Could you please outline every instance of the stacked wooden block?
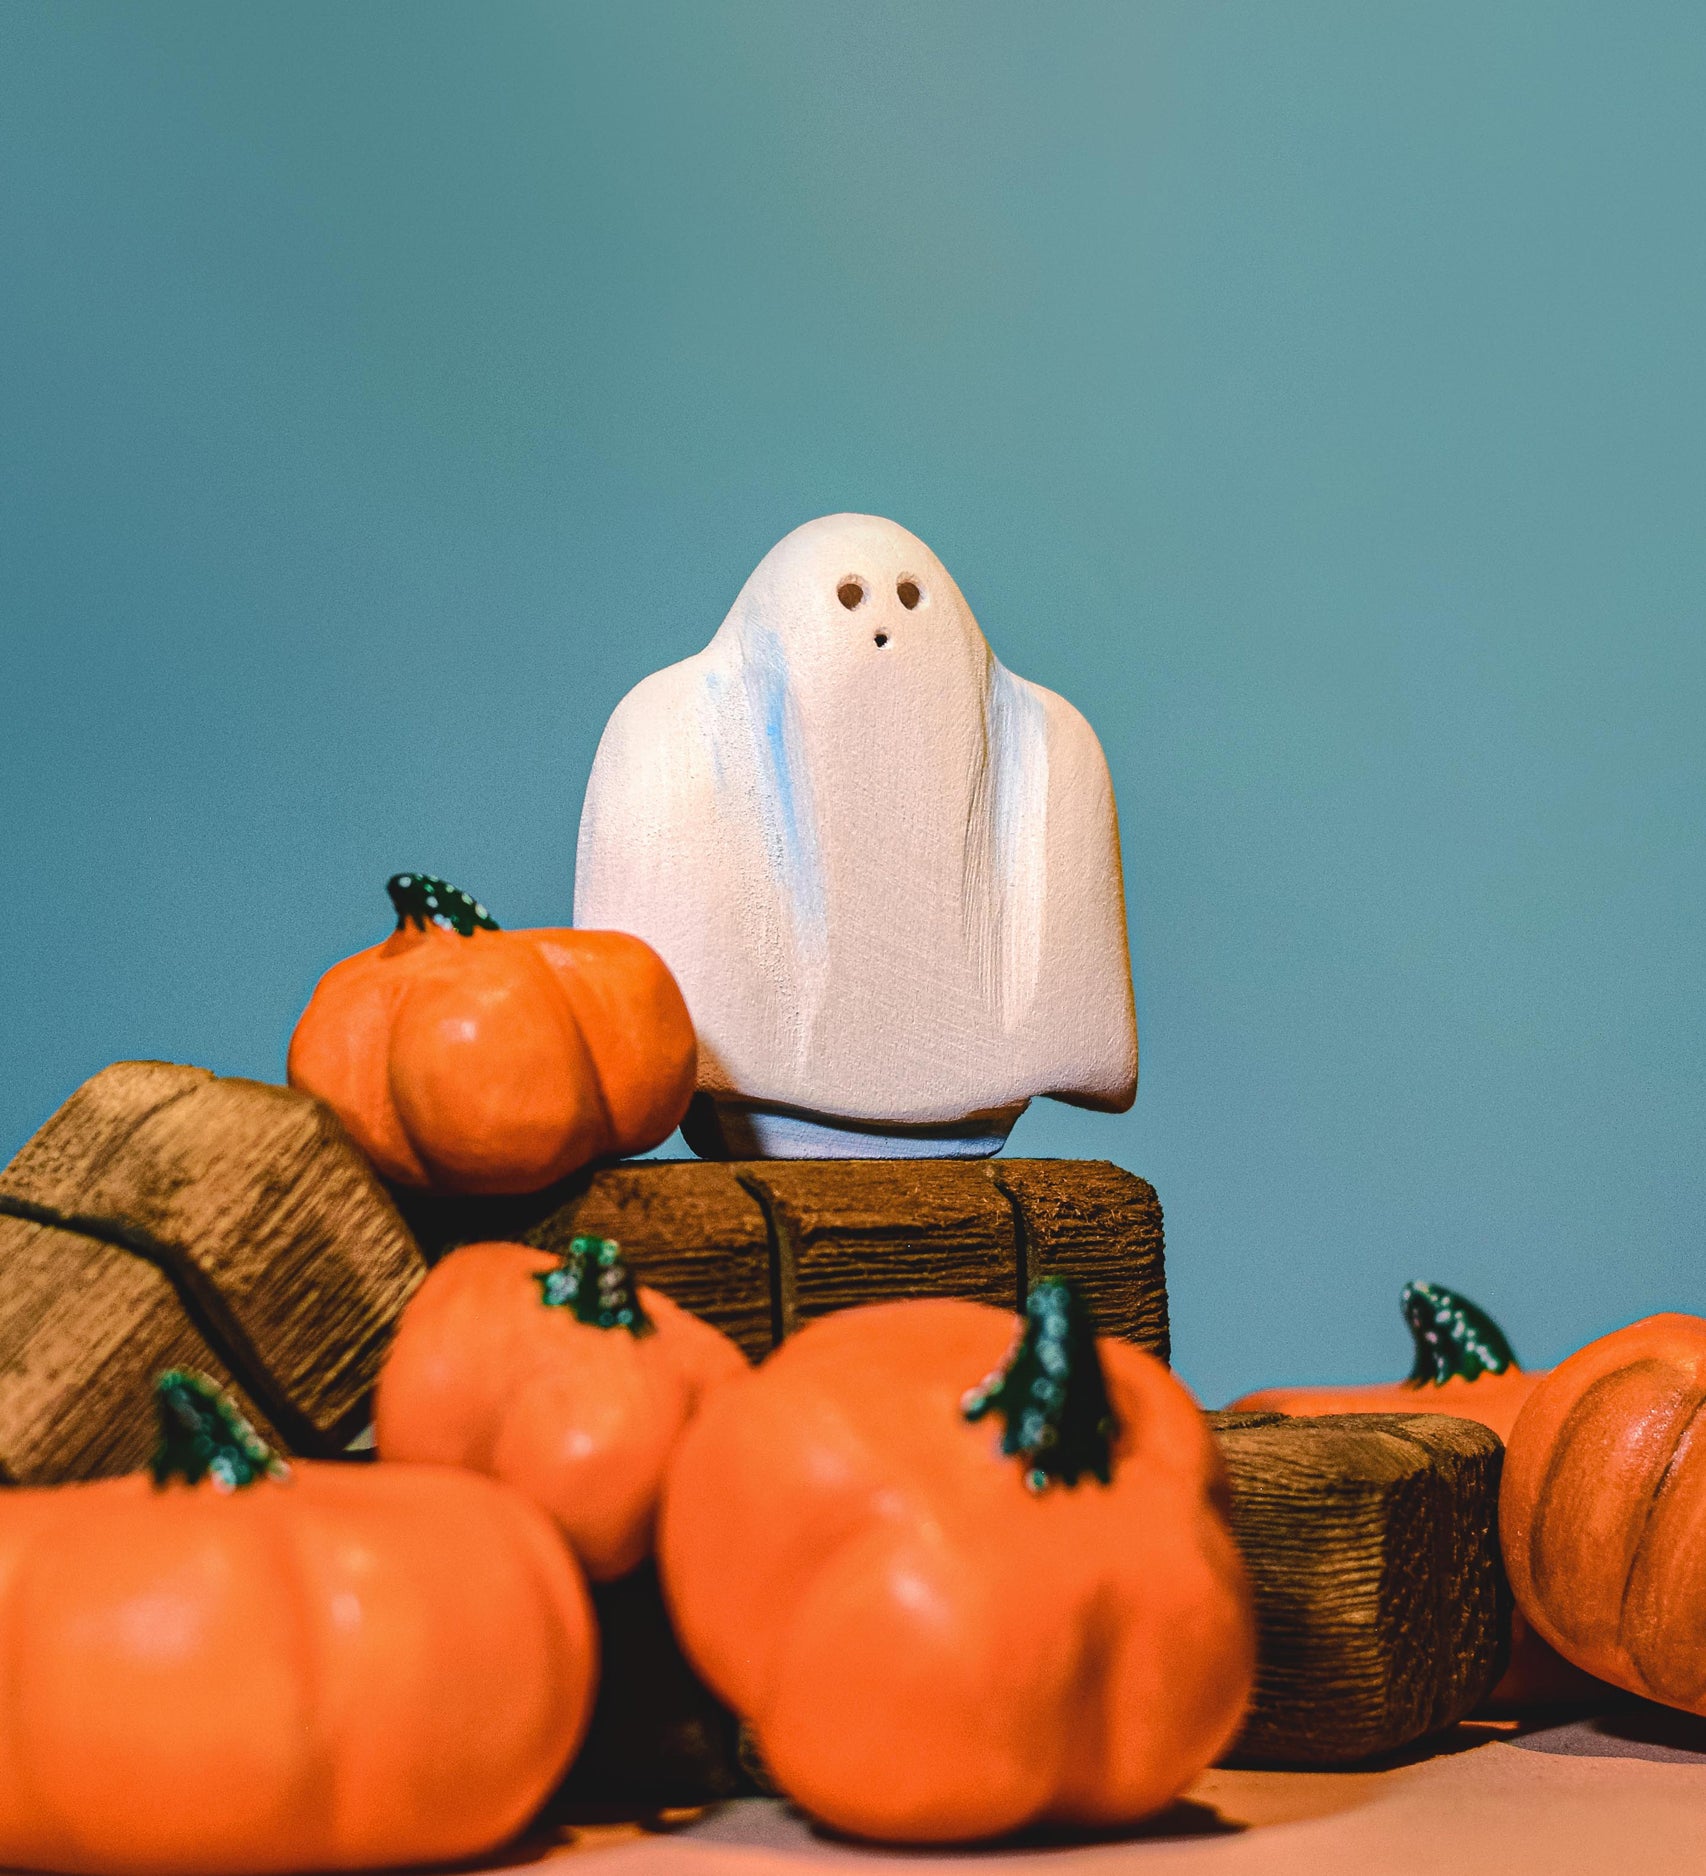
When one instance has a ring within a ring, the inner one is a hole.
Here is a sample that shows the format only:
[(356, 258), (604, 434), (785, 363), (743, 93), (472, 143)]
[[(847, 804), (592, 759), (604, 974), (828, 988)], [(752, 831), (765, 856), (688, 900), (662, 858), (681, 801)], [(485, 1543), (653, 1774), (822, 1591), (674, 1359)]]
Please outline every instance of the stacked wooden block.
[(449, 1199), (400, 1192), (399, 1201), (429, 1259), (477, 1238), (507, 1237), (558, 1251), (579, 1233), (615, 1238), (637, 1275), (725, 1331), (755, 1360), (808, 1320), (853, 1304), (918, 1296), (954, 1296), (1017, 1309), (1030, 1283), (1048, 1275), (1070, 1277), (1090, 1302), (1102, 1332), (1134, 1341), (1166, 1359), (1169, 1349), (1160, 1206), (1149, 1183), (1104, 1161), (990, 1160), (882, 1160), (640, 1161), (592, 1173), (551, 1191), (518, 1199)]

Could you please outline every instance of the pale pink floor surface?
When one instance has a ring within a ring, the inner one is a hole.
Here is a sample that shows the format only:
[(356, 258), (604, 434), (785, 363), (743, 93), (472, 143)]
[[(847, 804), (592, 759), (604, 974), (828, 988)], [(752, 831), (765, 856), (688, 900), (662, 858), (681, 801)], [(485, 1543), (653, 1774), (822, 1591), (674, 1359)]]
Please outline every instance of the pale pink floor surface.
[(1306, 1773), (1220, 1768), (1209, 1771), (1170, 1814), (1119, 1840), (1011, 1843), (972, 1850), (910, 1851), (854, 1844), (823, 1835), (780, 1803), (754, 1798), (675, 1818), (647, 1831), (633, 1825), (584, 1825), (517, 1847), (479, 1869), (510, 1872), (562, 1870), (579, 1876), (928, 1876), (933, 1869), (1007, 1876), (1392, 1876), (1658, 1876), (1706, 1876), (1706, 1722), (1643, 1704), (1602, 1715), (1521, 1728), (1497, 1723), (1464, 1725), (1432, 1749), (1378, 1769)]

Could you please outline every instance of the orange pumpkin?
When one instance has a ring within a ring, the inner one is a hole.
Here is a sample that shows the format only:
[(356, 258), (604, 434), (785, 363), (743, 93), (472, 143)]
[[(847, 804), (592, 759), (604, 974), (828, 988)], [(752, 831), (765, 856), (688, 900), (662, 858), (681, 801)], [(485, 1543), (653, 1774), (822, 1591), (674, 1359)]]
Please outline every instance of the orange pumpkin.
[(1219, 1753), (1237, 1728), (1253, 1684), (1254, 1632), (1248, 1583), (1225, 1518), (1227, 1488), (1211, 1435), (1189, 1395), (1158, 1361), (1129, 1344), (1097, 1340), (1069, 1287), (1048, 1281), (1033, 1288), (1017, 1346), (1010, 1314), (968, 1301), (922, 1300), (856, 1308), (812, 1322), (755, 1371), (716, 1390), (683, 1438), (667, 1476), (658, 1548), (665, 1591), (685, 1650), (714, 1690), (748, 1722), (770, 1771), (792, 1798), (835, 1827), (870, 1838), (909, 1841), (976, 1840), (1040, 1821), (1113, 1827), (1162, 1809)]
[(1479, 1421), (1505, 1439), (1541, 1375), (1521, 1370), (1498, 1323), (1466, 1298), (1442, 1285), (1416, 1281), (1404, 1286), (1400, 1304), (1415, 1345), (1411, 1374), (1401, 1382), (1330, 1386), (1265, 1388), (1233, 1401), (1229, 1410), (1307, 1416), (1378, 1412), (1435, 1413)]
[(596, 1676), (596, 1635), (581, 1573), (548, 1520), (518, 1494), (472, 1474), (419, 1467), (297, 1463), (285, 1473), (207, 1382), (173, 1372), (157, 1388), (164, 1434), (154, 1473), (0, 1496), (0, 1631), (4, 1636), (8, 1716), (0, 1746), (0, 1863), (47, 1871), (225, 1876), (449, 1860), (492, 1849), (525, 1824), (559, 1779), (585, 1730)]
[(591, 1578), (608, 1581), (638, 1566), (650, 1553), (663, 1472), (675, 1444), (709, 1388), (748, 1367), (731, 1340), (651, 1288), (633, 1286), (613, 1240), (576, 1238), (562, 1259), (518, 1244), (486, 1243), (459, 1248), (434, 1267), (407, 1305), (381, 1374), (376, 1395), (376, 1441), (382, 1457), (457, 1465), (488, 1473), (521, 1490), (556, 1519)]
[(673, 976), (651, 947), (627, 933), (550, 929), (504, 932), (470, 896), (424, 874), (399, 874), (387, 883), (399, 922), (389, 939), (334, 966), (319, 982), (291, 1040), (289, 1083), (329, 1102), (382, 1175), (399, 1183), (470, 1194), (536, 1191), (599, 1157), (643, 1152), (666, 1138), (685, 1113), (696, 1079), (696, 1046), (691, 1020)]
[(1500, 1498), (1501, 1540), (1515, 1598), (1535, 1629), (1559, 1652), (1590, 1674), (1653, 1700), (1706, 1716), (1706, 1441), (1700, 1432), (1706, 1399), (1706, 1320), (1681, 1313), (1651, 1317), (1591, 1343), (1565, 1360), (1537, 1387), (1508, 1441)]

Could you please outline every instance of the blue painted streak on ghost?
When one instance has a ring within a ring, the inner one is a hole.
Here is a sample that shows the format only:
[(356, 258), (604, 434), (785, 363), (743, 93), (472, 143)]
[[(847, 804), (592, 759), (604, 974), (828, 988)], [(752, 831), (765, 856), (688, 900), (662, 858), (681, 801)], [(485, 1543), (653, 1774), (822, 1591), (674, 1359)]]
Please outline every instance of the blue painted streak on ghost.
[(774, 874), (792, 912), (797, 939), (816, 947), (826, 936), (825, 890), (818, 846), (814, 795), (799, 745), (798, 719), (785, 657), (773, 631), (753, 621), (743, 635), (743, 673), (760, 777), (759, 808), (763, 819), (765, 847)]
[(997, 876), (1005, 889), (1015, 884), (1023, 843), (1039, 834), (1030, 818), (1043, 812), (1046, 799), (1046, 727), (1042, 702), (1033, 689), (992, 658), (988, 709), (992, 795), (993, 846)]
[(986, 990), (993, 990), (1003, 1027), (1010, 1030), (1023, 1021), (1033, 1002), (1040, 965), (1046, 883), (1048, 754), (1046, 710), (1037, 691), (992, 659), (986, 708), (988, 741), (991, 891), (985, 906), (990, 925), (986, 943)]
[(700, 718), (712, 765), (713, 787), (720, 793), (725, 785), (725, 765), (724, 742), (725, 725), (724, 706), (725, 683), (722, 671), (712, 665), (703, 671), (701, 682), (702, 692)]

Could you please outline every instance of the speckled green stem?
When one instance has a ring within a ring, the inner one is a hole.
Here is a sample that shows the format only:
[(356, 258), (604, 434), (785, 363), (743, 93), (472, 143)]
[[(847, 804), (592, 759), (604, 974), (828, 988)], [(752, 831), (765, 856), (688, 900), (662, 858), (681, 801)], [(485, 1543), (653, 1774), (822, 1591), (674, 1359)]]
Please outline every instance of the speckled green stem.
[(1061, 1278), (1037, 1281), (1028, 1292), (1022, 1332), (1003, 1366), (967, 1393), (961, 1401), (965, 1418), (975, 1422), (993, 1410), (1005, 1420), (1001, 1451), (1024, 1461), (1026, 1487), (1037, 1493), (1056, 1483), (1074, 1487), (1086, 1472), (1106, 1484), (1111, 1479), (1112, 1445), (1120, 1430), (1109, 1400), (1089, 1310), (1073, 1286)]
[(535, 1273), (545, 1306), (569, 1310), (579, 1322), (603, 1329), (622, 1328), (637, 1336), (652, 1333), (653, 1327), (638, 1298), (637, 1290), (615, 1240), (591, 1236), (576, 1236), (555, 1268)]
[(468, 894), (438, 878), (420, 873), (400, 873), (387, 880), (386, 889), (397, 912), (399, 930), (411, 926), (422, 930), (430, 923), (470, 937), (476, 928), (495, 931), (500, 928), (485, 907)]
[(1412, 1386), (1439, 1385), (1452, 1378), (1472, 1379), (1487, 1373), (1496, 1374), (1519, 1367), (1507, 1338), (1494, 1320), (1470, 1300), (1443, 1286), (1417, 1280), (1406, 1285), (1401, 1296), (1401, 1308), (1414, 1340), (1416, 1358), (1407, 1382)]
[(156, 1487), (162, 1488), (175, 1479), (194, 1485), (207, 1477), (218, 1490), (230, 1492), (249, 1486), (264, 1477), (284, 1477), (289, 1472), (215, 1383), (196, 1372), (174, 1369), (161, 1374), (153, 1389), (161, 1438), (149, 1465)]

